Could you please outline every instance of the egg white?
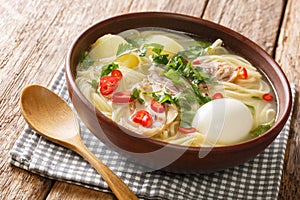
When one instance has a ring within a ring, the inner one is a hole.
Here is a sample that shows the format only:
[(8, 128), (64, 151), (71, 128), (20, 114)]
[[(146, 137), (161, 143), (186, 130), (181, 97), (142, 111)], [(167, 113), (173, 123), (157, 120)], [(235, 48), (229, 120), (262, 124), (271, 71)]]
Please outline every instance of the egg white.
[(217, 143), (229, 144), (236, 143), (240, 141), (247, 136), (252, 128), (253, 124), (253, 117), (249, 108), (245, 104), (240, 101), (234, 99), (226, 98), (212, 100), (198, 109), (192, 122), (192, 126), (202, 133), (205, 134), (207, 139), (211, 142), (216, 144)]

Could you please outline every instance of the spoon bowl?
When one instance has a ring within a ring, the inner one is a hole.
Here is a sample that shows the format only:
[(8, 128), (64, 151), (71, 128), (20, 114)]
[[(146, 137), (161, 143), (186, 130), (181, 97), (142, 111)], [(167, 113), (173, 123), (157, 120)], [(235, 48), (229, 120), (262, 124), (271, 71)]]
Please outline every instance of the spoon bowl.
[(24, 88), (22, 92), (20, 101), (21, 111), (26, 121), (32, 129), (39, 133), (42, 136), (53, 142), (61, 145), (76, 152), (88, 161), (98, 172), (107, 183), (118, 199), (138, 199), (134, 193), (129, 189), (127, 185), (93, 154), (88, 149), (84, 144), (80, 136), (80, 126), (74, 113), (64, 100), (47, 88), (39, 85), (31, 85)]

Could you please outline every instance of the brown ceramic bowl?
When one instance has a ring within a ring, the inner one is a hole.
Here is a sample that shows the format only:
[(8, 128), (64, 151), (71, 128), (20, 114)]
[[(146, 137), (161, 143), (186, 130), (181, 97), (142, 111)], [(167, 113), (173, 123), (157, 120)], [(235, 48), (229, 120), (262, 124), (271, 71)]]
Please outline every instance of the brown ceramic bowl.
[[(95, 136), (109, 147), (126, 156), (131, 160), (139, 164), (155, 169), (161, 169), (173, 172), (187, 173), (191, 172), (204, 173), (225, 169), (242, 163), (254, 157), (266, 148), (277, 136), (283, 128), (291, 110), (291, 96), (290, 87), (284, 74), (276, 62), (261, 48), (245, 37), (227, 28), (205, 20), (189, 16), (171, 13), (153, 12), (146, 12), (142, 13), (132, 13), (114, 17), (100, 22), (90, 27), (76, 38), (68, 53), (66, 63), (66, 76), (69, 93), (74, 106), (77, 111), (80, 118)], [(116, 34), (122, 31), (141, 27), (161, 27), (193, 34), (198, 36), (203, 39), (212, 41), (220, 37), (229, 49), (247, 59), (255, 66), (260, 66), (259, 70), (266, 75), (275, 91), (278, 105), (278, 113), (274, 126), (264, 134), (254, 139), (234, 145), (210, 148), (206, 147), (198, 148), (167, 144), (150, 138), (144, 138), (138, 137), (136, 133), (130, 131), (120, 126), (105, 116), (99, 111), (83, 96), (75, 82), (76, 73), (75, 69), (79, 61), (81, 52), (87, 50), (92, 43), (98, 38), (108, 33)]]

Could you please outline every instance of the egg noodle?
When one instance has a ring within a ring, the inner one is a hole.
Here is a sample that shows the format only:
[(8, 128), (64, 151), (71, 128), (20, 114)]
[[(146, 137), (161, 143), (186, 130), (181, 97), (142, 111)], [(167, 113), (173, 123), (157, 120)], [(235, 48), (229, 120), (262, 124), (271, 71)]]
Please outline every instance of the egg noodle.
[[(247, 60), (227, 50), (223, 45), (223, 41), (218, 39), (212, 43), (198, 41), (184, 34), (168, 30), (150, 28), (146, 29), (134, 29), (123, 32), (117, 35), (108, 34), (98, 39), (84, 55), (77, 67), (76, 83), (85, 97), (100, 111), (105, 115), (125, 127), (137, 133), (170, 143), (192, 146), (226, 145), (226, 142), (219, 141), (213, 142), (207, 139), (206, 134), (196, 129), (191, 130), (182, 128), (185, 131), (178, 131), (182, 123), (183, 110), (168, 101), (166, 109), (167, 114), (156, 113), (152, 111), (148, 111), (155, 116), (151, 127), (146, 126), (132, 122), (133, 113), (140, 109), (150, 110), (151, 95), (170, 94), (177, 97), (190, 87), (189, 82), (179, 78), (186, 86), (177, 87), (172, 78), (168, 81), (164, 75), (165, 64), (156, 63), (153, 54), (160, 58), (164, 57), (160, 55), (167, 55), (166, 59), (170, 62), (171, 58), (180, 55), (194, 68), (198, 67), (211, 77), (199, 84), (199, 90), (210, 102), (215, 94), (221, 94), (221, 98), (232, 98), (240, 101), (248, 107), (251, 112), (253, 119), (252, 131), (271, 122), (276, 116), (276, 98), (265, 98), (266, 93), (270, 97), (275, 97), (271, 87), (266, 78)], [(104, 67), (112, 63), (117, 64), (122, 77), (113, 93), (109, 95), (103, 95), (99, 89), (99, 82)], [(122, 91), (132, 91), (136, 88), (141, 89), (138, 98), (144, 100), (143, 105), (135, 99), (134, 102), (122, 103), (115, 103), (112, 99), (112, 94)], [(195, 111), (202, 106), (201, 103), (191, 103), (190, 108)], [(240, 141), (242, 141), (255, 137), (249, 132), (249, 136)], [(159, 52), (154, 52), (158, 47), (162, 47)], [(152, 91), (147, 93), (149, 86)]]

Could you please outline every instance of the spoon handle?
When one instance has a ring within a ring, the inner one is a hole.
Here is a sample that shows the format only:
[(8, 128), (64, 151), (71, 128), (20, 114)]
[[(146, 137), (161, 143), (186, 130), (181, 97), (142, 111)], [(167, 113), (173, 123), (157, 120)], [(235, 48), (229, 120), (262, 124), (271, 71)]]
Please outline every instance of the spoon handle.
[(102, 177), (106, 182), (112, 191), (119, 200), (138, 200), (138, 198), (122, 180), (112, 171), (100, 160), (84, 145), (80, 137), (81, 136), (75, 135), (77, 136), (71, 139), (73, 139), (72, 143), (77, 145), (74, 147), (74, 151), (80, 155), (88, 161), (96, 170)]

